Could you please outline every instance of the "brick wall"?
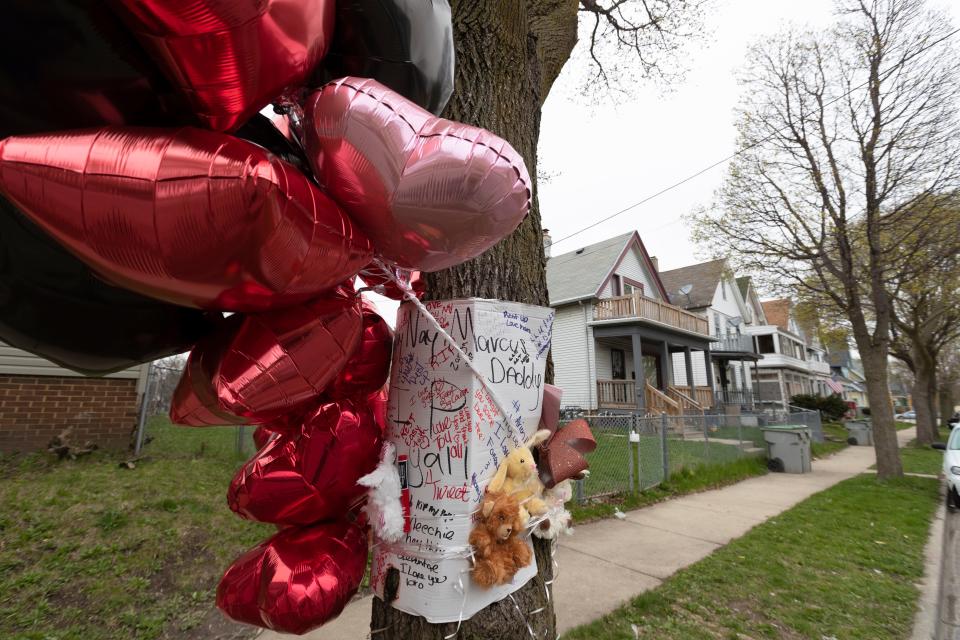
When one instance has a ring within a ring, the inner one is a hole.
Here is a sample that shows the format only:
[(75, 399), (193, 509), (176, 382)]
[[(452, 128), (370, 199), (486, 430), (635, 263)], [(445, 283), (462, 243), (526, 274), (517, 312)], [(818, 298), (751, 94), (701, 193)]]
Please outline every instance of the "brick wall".
[(42, 376), (0, 375), (0, 453), (45, 450), (52, 438), (68, 427), (74, 427), (68, 441), (75, 446), (83, 446), (88, 440), (96, 443), (100, 448), (123, 449), (129, 446), (136, 424), (138, 401), (136, 379), (112, 379)]

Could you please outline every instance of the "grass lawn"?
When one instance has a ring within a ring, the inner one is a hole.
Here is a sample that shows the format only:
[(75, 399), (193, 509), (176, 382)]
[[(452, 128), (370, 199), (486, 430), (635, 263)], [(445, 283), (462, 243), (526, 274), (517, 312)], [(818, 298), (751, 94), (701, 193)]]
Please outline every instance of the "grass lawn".
[(861, 475), (815, 495), (671, 577), (658, 588), (641, 595), (609, 615), (565, 634), (567, 640), (604, 640), (642, 638), (662, 640), (692, 640), (754, 638), (832, 638), (872, 640), (909, 637), (918, 595), (915, 585), (923, 573), (923, 551), (933, 513), (938, 503), (938, 482), (929, 479), (907, 478), (881, 483), (870, 475)]
[[(626, 433), (612, 433), (596, 429), (594, 433), (598, 448), (586, 456), (590, 466), (590, 475), (584, 482), (584, 495), (591, 496), (619, 493), (631, 490), (629, 480), (632, 462), (635, 481), (639, 478), (643, 489), (656, 485), (662, 479), (663, 467), (660, 437), (641, 435), (639, 443), (630, 443)], [(668, 458), (671, 474), (709, 464), (718, 464), (733, 461), (743, 456), (743, 452), (735, 445), (701, 440), (682, 440), (671, 436), (668, 440)]]
[(753, 477), (768, 473), (764, 457), (748, 456), (730, 462), (704, 465), (700, 467), (689, 467), (673, 473), (668, 482), (637, 493), (624, 493), (609, 497), (597, 502), (588, 502), (582, 505), (571, 503), (570, 511), (576, 524), (612, 516), (617, 509), (624, 511), (639, 508), (678, 496), (728, 485)]
[(231, 477), (244, 458), (236, 452), (236, 428), (188, 428), (171, 426), (164, 417), (152, 418), (148, 432), (154, 439), (133, 471), (117, 466), (126, 456), (99, 453), (75, 462), (52, 462), (44, 455), (0, 459), (0, 598), (0, 627), (3, 637), (27, 640), (88, 640), (210, 637), (200, 631), (204, 624), (222, 624), (214, 608), (214, 591), (220, 575), (234, 557), (272, 532), (271, 526), (239, 520), (226, 506), (225, 493)]
[[(909, 473), (915, 473), (933, 475), (937, 475), (942, 471), (943, 456), (943, 452), (935, 450), (928, 446), (918, 444), (914, 438), (905, 446), (900, 449), (900, 457), (904, 472)], [(875, 464), (870, 468), (876, 468)]]

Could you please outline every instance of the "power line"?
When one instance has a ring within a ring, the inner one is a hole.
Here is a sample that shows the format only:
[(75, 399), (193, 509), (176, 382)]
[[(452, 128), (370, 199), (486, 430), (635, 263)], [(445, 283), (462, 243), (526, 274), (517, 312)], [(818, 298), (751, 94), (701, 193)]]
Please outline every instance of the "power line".
[[(731, 160), (755, 147), (768, 141), (790, 127), (784, 126), (764, 138), (752, 143), (722, 159), (717, 161), (689, 176), (658, 191), (620, 210), (582, 228), (553, 242), (555, 244), (565, 241), (642, 205), (678, 187)], [(932, 42), (899, 62), (898, 66), (925, 52), (935, 46), (944, 42), (960, 32), (959, 28)], [(868, 80), (823, 104), (825, 108), (848, 96), (869, 84)], [(658, 227), (658, 229), (674, 224), (680, 220), (675, 220)], [(887, 75), (894, 67), (885, 71), (882, 75)]]

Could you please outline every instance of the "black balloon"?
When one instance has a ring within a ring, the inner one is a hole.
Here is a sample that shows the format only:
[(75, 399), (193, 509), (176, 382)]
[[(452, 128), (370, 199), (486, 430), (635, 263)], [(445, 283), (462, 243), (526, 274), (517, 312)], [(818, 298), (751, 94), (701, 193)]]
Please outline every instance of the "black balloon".
[(7, 200), (0, 198), (0, 340), (79, 372), (91, 375), (103, 375), (141, 363), (188, 350), (201, 338), (212, 331), (220, 315), (158, 302), (108, 284), (96, 277), (89, 269), (30, 222)]
[(312, 175), (312, 171), (304, 151), (299, 143), (284, 136), (269, 118), (261, 114), (257, 114), (234, 133), (235, 136), (256, 144), (266, 149), (278, 157), (296, 167), (307, 176)]
[(350, 76), (373, 78), (438, 116), (453, 93), (454, 82), (454, 53), (450, 7), (447, 0), (337, 0), (334, 38), (330, 51), (322, 63), (321, 81)]
[(174, 94), (154, 64), (104, 0), (11, 0), (3, 4), (3, 17), (0, 21), (0, 55), (4, 62), (0, 67), (0, 128), (7, 135), (108, 124), (137, 124), (158, 126), (194, 120), (190, 113)]

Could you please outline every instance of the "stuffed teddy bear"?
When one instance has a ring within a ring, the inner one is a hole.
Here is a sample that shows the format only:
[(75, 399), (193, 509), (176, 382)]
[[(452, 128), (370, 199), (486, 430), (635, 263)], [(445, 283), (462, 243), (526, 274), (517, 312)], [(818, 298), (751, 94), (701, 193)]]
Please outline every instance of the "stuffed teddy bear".
[(572, 519), (570, 512), (565, 508), (565, 504), (573, 497), (573, 487), (570, 480), (566, 480), (543, 492), (543, 499), (547, 507), (545, 518), (538, 526), (533, 528), (532, 534), (543, 539), (555, 539), (562, 533), (572, 534), (572, 530), (570, 526)]
[(474, 553), (474, 565), (471, 572), (473, 580), (480, 586), (485, 588), (510, 582), (517, 571), (531, 563), (532, 552), (529, 546), (519, 535), (525, 528), (520, 516), (521, 509), (515, 496), (502, 492), (491, 492), (487, 491), (481, 504), (480, 518), (469, 536), (469, 541)]
[(521, 519), (525, 528), (531, 514), (536, 516), (543, 515), (547, 510), (547, 506), (541, 498), (544, 488), (539, 476), (532, 449), (549, 438), (552, 433), (548, 430), (539, 430), (524, 444), (512, 450), (502, 462), (493, 478), (487, 487), (488, 491), (502, 492), (516, 497), (520, 504)]

